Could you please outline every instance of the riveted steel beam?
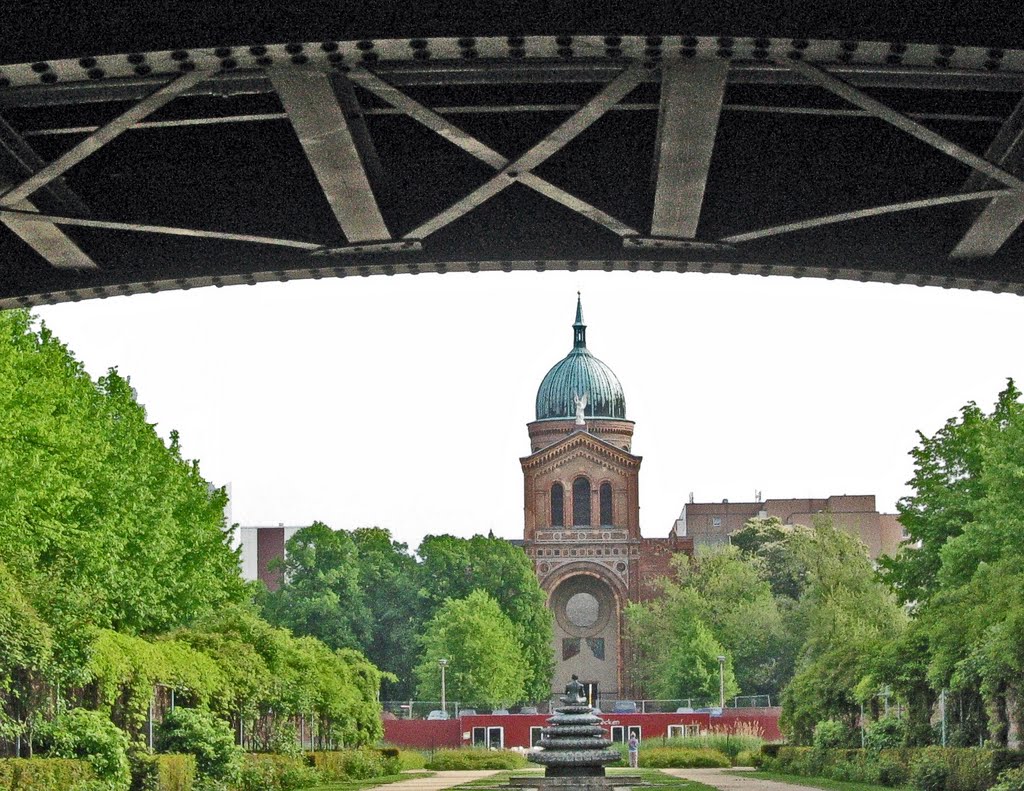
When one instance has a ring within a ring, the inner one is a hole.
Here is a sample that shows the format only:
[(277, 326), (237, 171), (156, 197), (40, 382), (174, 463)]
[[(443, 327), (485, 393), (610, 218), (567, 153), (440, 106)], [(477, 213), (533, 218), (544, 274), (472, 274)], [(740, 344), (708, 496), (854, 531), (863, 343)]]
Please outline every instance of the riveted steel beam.
[[(52, 266), (63, 269), (94, 269), (97, 265), (74, 242), (55, 225), (36, 218), (24, 217), (20, 218), (4, 218), (3, 222), (8, 228)], [(0, 118), (0, 192), (13, 186), (44, 167), (45, 163), (38, 155), (4, 119)], [(55, 179), (39, 195), (45, 207), (67, 210), (76, 214), (84, 214), (87, 210), (80, 198), (65, 185), (61, 179)], [(34, 203), (26, 198), (16, 202), (15, 207), (29, 214), (37, 214), (41, 209)]]
[(206, 73), (195, 71), (177, 77), (81, 141), (68, 151), (13, 188), (0, 195), (0, 206), (11, 207), (62, 175), (75, 165), (123, 133), (135, 123), (163, 106), (206, 77)]
[(315, 251), (324, 248), (321, 244), (297, 240), (285, 239), (247, 234), (240, 234), (176, 227), (131, 223), (52, 215), (36, 215), (12, 207), (0, 209), (0, 218), (5, 222), (25, 223), (40, 222), (63, 225), (111, 230), (136, 232), (251, 243), (293, 248), (310, 251)]
[(352, 243), (389, 240), (391, 236), (378, 205), (365, 170), (364, 161), (348, 122), (338, 102), (328, 72), (282, 68), (269, 71), (271, 79), (325, 196), (346, 238)]
[(739, 243), (846, 222), (889, 214), (986, 199), (1001, 198), (1016, 194), (1008, 189), (994, 189), (968, 193), (961, 193), (871, 207), (852, 211), (823, 216), (774, 226), (724, 237), (718, 240), (725, 243)]
[(656, 186), (651, 231), (651, 236), (692, 239), (696, 234), (722, 106), (729, 63), (720, 59), (682, 61), (666, 64), (662, 67), (661, 100), (655, 146), (655, 172)]
[(499, 173), (465, 197), (407, 234), (405, 238), (422, 239), (444, 227), (477, 207), (512, 184), (521, 174), (528, 173), (559, 151), (600, 118), (634, 89), (649, 70), (638, 64), (627, 68), (578, 111), (518, 158), (505, 166)]
[[(510, 164), (507, 158), (427, 107), (409, 97), (370, 72), (363, 70), (355, 70), (350, 75), (352, 81), (364, 88), (466, 152), (498, 171)], [(521, 173), (519, 180), (522, 184), (601, 225), (621, 236), (634, 236), (638, 232), (614, 217), (532, 173)]]
[(1024, 181), (968, 150), (864, 93), (852, 85), (822, 69), (799, 60), (792, 60), (789, 65), (792, 70), (805, 77), (809, 81), (827, 89), (844, 99), (942, 152), (993, 179), (1017, 191), (1024, 191)]
[[(979, 214), (951, 253), (953, 259), (975, 259), (994, 255), (1024, 222), (1024, 201), (1017, 195), (1009, 197), (993, 199)], [(1004, 123), (985, 153), (985, 159), (1015, 173), (1020, 173), (1021, 160), (1024, 155), (1024, 99), (1022, 99)], [(975, 170), (965, 181), (961, 189), (965, 192), (980, 189), (991, 185), (991, 180)]]

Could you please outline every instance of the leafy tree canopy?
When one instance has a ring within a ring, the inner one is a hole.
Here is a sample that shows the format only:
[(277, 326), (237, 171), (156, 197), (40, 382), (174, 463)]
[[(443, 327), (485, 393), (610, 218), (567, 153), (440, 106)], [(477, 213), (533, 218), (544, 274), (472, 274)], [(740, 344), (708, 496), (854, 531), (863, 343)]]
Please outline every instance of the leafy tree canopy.
[(475, 590), (484, 591), (493, 598), (512, 623), (513, 633), (522, 647), (527, 665), (525, 698), (535, 700), (546, 698), (550, 693), (550, 681), (554, 665), (551, 643), (553, 638), (551, 613), (546, 609), (546, 598), (538, 582), (530, 560), (521, 548), (501, 539), (479, 535), (467, 539), (445, 536), (426, 536), (418, 549), (420, 560), (420, 595), (429, 613), (435, 612), (449, 598), (465, 598)]
[(423, 699), (440, 700), (440, 671), (438, 660), (448, 660), (446, 671), (447, 699), (465, 704), (480, 704), (488, 706), (509, 705), (524, 699), (529, 668), (511, 620), (502, 610), (495, 599), (483, 590), (475, 590), (463, 599), (447, 599), (428, 623), (421, 639), (424, 649), (423, 657), (415, 670), (418, 694)]
[(94, 382), (64, 345), (23, 311), (0, 312), (0, 543), (5, 549), (5, 562), (40, 615), (56, 629), (61, 644), (83, 645), (73, 634), (84, 623), (136, 633), (156, 633), (180, 625), (214, 607), (244, 598), (245, 590), (223, 521), (224, 492), (211, 490), (194, 463), (182, 459), (176, 434), (167, 445), (150, 425), (127, 380), (114, 371)]
[(360, 584), (356, 545), (349, 534), (344, 531), (335, 531), (320, 521), (299, 530), (287, 542), (283, 567), (285, 581), (278, 590), (266, 594), (264, 604), (265, 617), (272, 623), (290, 629), (298, 634), (317, 637), (332, 648), (358, 648), (368, 641), (370, 630), (370, 613), (366, 603), (366, 595)]

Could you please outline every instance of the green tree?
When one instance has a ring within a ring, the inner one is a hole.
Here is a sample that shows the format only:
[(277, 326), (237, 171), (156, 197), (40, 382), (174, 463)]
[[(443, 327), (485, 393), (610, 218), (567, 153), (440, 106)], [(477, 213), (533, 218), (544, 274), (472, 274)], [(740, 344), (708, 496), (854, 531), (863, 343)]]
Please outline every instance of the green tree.
[[(1019, 391), (1011, 380), (999, 395), (991, 412), (986, 413), (971, 402), (932, 437), (920, 436), (920, 444), (911, 452), (915, 460), (914, 493), (901, 502), (901, 517), (914, 543), (904, 548), (898, 557), (885, 563), (885, 575), (904, 599), (914, 603), (917, 619), (913, 631), (918, 644), (927, 642), (927, 682), (933, 696), (942, 688), (952, 692), (947, 709), (958, 713), (954, 740), (975, 744), (987, 725), (989, 739), (1004, 744), (1011, 725), (1024, 726), (1024, 691), (1019, 680), (1024, 669), (1024, 575), (1021, 571), (1024, 555), (1024, 408)], [(916, 673), (915, 686), (923, 684)]]
[(184, 623), (210, 609), (245, 597), (245, 590), (223, 521), (224, 492), (211, 492), (195, 464), (182, 459), (175, 434), (168, 446), (150, 425), (127, 380), (114, 371), (94, 382), (72, 355), (43, 325), (37, 328), (27, 312), (0, 312), (0, 545), (5, 547), (5, 562), (36, 610), (55, 630), (58, 666), (80, 667), (88, 640), (83, 628), (92, 625), (138, 633), (156, 633)]
[(356, 545), (346, 531), (335, 531), (320, 521), (299, 530), (286, 543), (286, 558), (283, 563), (284, 579), (278, 590), (265, 594), (263, 612), (270, 623), (290, 629), (297, 634), (314, 636), (333, 648), (359, 648), (370, 641), (370, 613), (366, 604), (366, 596), (360, 584)]
[(532, 700), (544, 699), (549, 695), (554, 663), (552, 648), (552, 617), (530, 561), (521, 548), (501, 539), (477, 535), (468, 540), (449, 536), (426, 536), (418, 549), (420, 560), (420, 593), (428, 614), (433, 614), (450, 598), (457, 599), (466, 597), (475, 590), (482, 590), (495, 600), (513, 625), (513, 632), (523, 651), (527, 668), (524, 698)]
[(0, 741), (12, 741), (23, 733), (27, 734), (31, 751), (33, 727), (35, 723), (35, 713), (46, 692), (45, 680), (51, 668), (53, 646), (51, 630), (26, 599), (4, 564), (0, 560)]
[(416, 560), (409, 552), (406, 544), (395, 541), (388, 530), (376, 526), (352, 530), (351, 537), (356, 547), (359, 582), (369, 613), (369, 633), (362, 647), (368, 659), (378, 667), (396, 677), (398, 681), (385, 681), (383, 694), (390, 699), (406, 699), (412, 696), (414, 689), (412, 670), (418, 659), (418, 643), (416, 638), (422, 629), (424, 604), (418, 595), (419, 589)]
[(666, 582), (664, 596), (651, 602), (629, 604), (626, 609), (627, 637), (634, 651), (634, 682), (648, 695), (663, 699), (695, 698), (701, 702), (718, 702), (720, 690), (720, 667), (718, 657), (725, 656), (725, 695), (730, 697), (740, 692), (735, 678), (733, 660), (708, 625), (699, 615), (704, 603), (695, 589)]
[(801, 557), (793, 551), (798, 544), (790, 540), (795, 536), (809, 534), (809, 528), (801, 525), (785, 525), (776, 517), (756, 517), (749, 520), (742, 529), (732, 534), (730, 543), (738, 548), (743, 556), (755, 563), (760, 577), (768, 582), (774, 595), (794, 602), (800, 598), (808, 584), (808, 571)]
[(785, 621), (784, 612), (773, 595), (770, 584), (761, 577), (759, 564), (744, 558), (736, 547), (726, 547), (719, 550), (702, 553), (699, 557), (691, 559), (680, 556), (676, 561), (678, 584), (695, 592), (696, 613), (708, 626), (730, 656), (738, 685), (744, 694), (770, 695), (775, 699), (792, 673), (798, 647)]
[(508, 705), (524, 699), (529, 668), (514, 625), (501, 609), (496, 600), (483, 590), (476, 590), (463, 599), (447, 599), (427, 624), (422, 639), (424, 650), (422, 659), (415, 669), (419, 697), (436, 701), (440, 696), (440, 674), (438, 659), (448, 659), (446, 674), (448, 699), (465, 703), (491, 706)]
[(898, 507), (901, 522), (908, 534), (906, 545), (896, 558), (885, 558), (880, 562), (886, 578), (904, 602), (924, 602), (939, 588), (938, 576), (946, 543), (960, 535), (967, 524), (975, 521), (979, 505), (985, 498), (988, 484), (983, 474), (985, 449), (992, 434), (1019, 409), (1020, 393), (1011, 379), (999, 395), (992, 413), (987, 416), (973, 401), (963, 407), (958, 417), (950, 418), (936, 434), (930, 437), (918, 432), (920, 442), (910, 453), (914, 460), (914, 475), (909, 482), (915, 493), (900, 500)]
[(822, 720), (833, 719), (842, 721), (852, 728), (859, 711), (864, 690), (861, 683), (871, 670), (871, 658), (884, 646), (898, 637), (906, 627), (906, 617), (887, 587), (878, 581), (864, 547), (856, 538), (836, 529), (826, 517), (817, 519), (812, 530), (795, 532), (790, 536), (791, 550), (808, 572), (808, 584), (793, 614), (805, 636), (794, 676), (783, 692), (781, 725), (792, 740), (806, 744), (811, 742), (815, 725)]

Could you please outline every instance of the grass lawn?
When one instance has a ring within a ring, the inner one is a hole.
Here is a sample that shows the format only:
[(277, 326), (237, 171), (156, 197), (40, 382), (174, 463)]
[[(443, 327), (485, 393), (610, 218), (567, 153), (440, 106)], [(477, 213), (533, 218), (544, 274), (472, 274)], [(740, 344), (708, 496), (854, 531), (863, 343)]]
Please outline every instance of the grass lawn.
[[(686, 780), (665, 774), (656, 769), (645, 769), (614, 768), (606, 770), (609, 776), (622, 775), (639, 776), (648, 787), (654, 787), (668, 791), (718, 791), (712, 787), (701, 783)], [(493, 789), (507, 786), (508, 779), (513, 776), (537, 776), (541, 769), (527, 770), (503, 771), (493, 776), (461, 785), (455, 788), (477, 791), (481, 789)]]
[(876, 784), (842, 781), (838, 781), (822, 777), (811, 777), (758, 770), (754, 772), (728, 772), (735, 775), (761, 779), (770, 780), (832, 791), (878, 791), (887, 787)]
[(401, 781), (432, 776), (435, 772), (423, 771), (418, 771), (378, 777), (361, 780), (329, 783), (310, 788), (305, 791), (356, 791), (377, 786)]

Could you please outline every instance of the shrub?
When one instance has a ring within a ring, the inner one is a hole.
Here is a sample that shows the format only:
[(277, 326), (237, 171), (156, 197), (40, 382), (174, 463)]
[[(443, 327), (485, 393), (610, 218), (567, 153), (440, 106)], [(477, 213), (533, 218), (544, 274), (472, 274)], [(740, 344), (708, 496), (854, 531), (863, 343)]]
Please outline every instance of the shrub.
[(1008, 769), (1000, 774), (996, 785), (992, 787), (991, 791), (1024, 791), (1024, 766)]
[(879, 780), (878, 764), (860, 751), (833, 751), (840, 754), (833, 757), (832, 762), (826, 761), (821, 769), (821, 774), (830, 779), (846, 782), (877, 784)]
[(840, 748), (848, 746), (850, 739), (849, 728), (843, 723), (836, 720), (822, 720), (815, 725), (813, 737), (813, 747), (820, 749)]
[(896, 748), (903, 746), (907, 739), (907, 725), (905, 720), (891, 716), (882, 718), (869, 724), (865, 731), (865, 746), (870, 750), (877, 752), (883, 749)]
[(921, 791), (946, 791), (947, 782), (949, 778), (949, 768), (946, 764), (930, 760), (925, 754), (917, 757), (911, 765), (910, 774), (910, 781), (913, 787)]
[(395, 774), (401, 771), (401, 759), (394, 748), (380, 750), (368, 748), (310, 753), (310, 761), (320, 772), (326, 780), (356, 780)]
[(101, 712), (82, 709), (74, 709), (57, 716), (50, 728), (50, 738), (52, 742), (52, 754), (56, 757), (85, 759), (91, 766), (97, 779), (111, 789), (121, 790), (129, 787), (131, 779), (130, 765), (127, 754), (129, 744), (127, 735), (113, 724), (107, 715)]
[(235, 744), (233, 735), (229, 726), (206, 710), (179, 707), (167, 715), (161, 725), (159, 744), (161, 749), (169, 752), (190, 754), (195, 757), (198, 773), (203, 778), (219, 781), (235, 782), (239, 776), (242, 752)]
[(319, 784), (323, 778), (320, 772), (308, 764), (303, 757), (275, 754), (247, 754), (243, 760), (238, 787), (239, 791), (294, 791)]
[(890, 787), (903, 786), (909, 781), (909, 772), (906, 764), (881, 755), (878, 759), (878, 780), (879, 784)]
[[(988, 749), (968, 748), (939, 748), (942, 752), (949, 770), (948, 791), (986, 791), (996, 782), (997, 774), (993, 769), (993, 751)], [(932, 752), (929, 748), (924, 752)]]
[(708, 748), (724, 753), (733, 760), (743, 751), (758, 751), (764, 741), (762, 728), (756, 724), (740, 722), (730, 729), (722, 728), (714, 728), (695, 735), (658, 740), (659, 746), (694, 749)]
[(399, 771), (408, 770), (425, 769), (426, 759), (422, 752), (411, 750), (399, 750)]
[(131, 791), (193, 791), (196, 769), (196, 762), (194, 756), (173, 754), (157, 755), (142, 751), (136, 751), (130, 755), (131, 770), (132, 774)]
[(30, 789), (34, 791), (64, 791), (77, 785), (86, 783), (95, 777), (94, 770), (88, 762), (82, 760), (57, 758), (34, 758), (30, 759), (0, 759), (0, 789)]
[(766, 743), (761, 746), (760, 750), (763, 757), (771, 759), (778, 758), (779, 749), (785, 745), (779, 743)]
[(763, 755), (760, 751), (744, 750), (737, 755), (734, 761), (734, 766), (751, 767), (759, 768), (762, 764)]
[(519, 753), (507, 750), (492, 750), (476, 748), (462, 748), (450, 750), (439, 750), (426, 763), (425, 768), (431, 770), (519, 769), (525, 767), (527, 763), (526, 759)]
[(783, 746), (777, 752), (777, 756), (772, 763), (772, 768), (778, 771), (811, 776), (819, 774), (825, 758), (827, 751), (806, 747), (789, 747)]
[(732, 764), (730, 758), (720, 751), (704, 748), (649, 747), (640, 750), (639, 759), (639, 766), (645, 768), (713, 768), (728, 767)]

